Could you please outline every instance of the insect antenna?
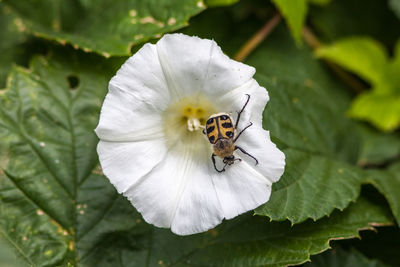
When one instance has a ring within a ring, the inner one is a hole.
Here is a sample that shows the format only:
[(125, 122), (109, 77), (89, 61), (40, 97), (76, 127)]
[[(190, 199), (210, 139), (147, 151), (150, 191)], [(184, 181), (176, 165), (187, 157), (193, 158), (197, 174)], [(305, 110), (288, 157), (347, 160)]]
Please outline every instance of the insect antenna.
[(240, 111), (239, 113), (238, 111), (238, 115), (235, 126), (235, 128), (236, 130), (240, 119), (240, 117), (241, 115), (248, 103), (250, 99), (250, 95), (248, 94), (246, 94), (248, 97), (246, 102)]

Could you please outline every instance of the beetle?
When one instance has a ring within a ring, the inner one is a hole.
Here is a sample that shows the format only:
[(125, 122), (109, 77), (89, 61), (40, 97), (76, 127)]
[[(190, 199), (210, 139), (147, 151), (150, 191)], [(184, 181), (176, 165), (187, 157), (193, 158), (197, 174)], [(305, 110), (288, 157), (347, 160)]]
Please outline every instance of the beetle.
[[(252, 122), (243, 129), (236, 135), (238, 125), (240, 120), (240, 116), (246, 107), (250, 99), (250, 95), (246, 93), (247, 99), (244, 105), (238, 114), (236, 122), (234, 126), (233, 125), (231, 116), (227, 113), (219, 113), (211, 115), (206, 122), (205, 128), (202, 133), (206, 134), (209, 141), (213, 147), (213, 152), (211, 157), (214, 167), (217, 172), (224, 172), (227, 165), (232, 165), (236, 161), (241, 161), (241, 158), (236, 158), (233, 154), (235, 150), (240, 150), (244, 154), (254, 159), (257, 166), (258, 160), (253, 156), (240, 147), (235, 145), (235, 143), (243, 132), (251, 126), (252, 126)], [(224, 166), (220, 171), (216, 166), (215, 155), (223, 159)]]

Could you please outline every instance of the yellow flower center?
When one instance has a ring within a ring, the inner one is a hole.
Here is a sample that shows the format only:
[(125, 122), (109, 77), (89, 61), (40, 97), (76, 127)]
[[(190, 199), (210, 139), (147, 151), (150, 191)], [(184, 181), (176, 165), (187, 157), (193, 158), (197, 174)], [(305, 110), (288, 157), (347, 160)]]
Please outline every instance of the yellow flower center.
[(201, 131), (205, 128), (205, 124), (209, 116), (217, 112), (216, 110), (209, 100), (202, 95), (195, 95), (183, 98), (176, 102), (171, 104), (164, 112), (163, 117), (163, 126), (167, 140), (167, 145), (171, 147), (179, 146), (183, 146), (187, 149), (189, 145), (192, 149), (197, 149), (201, 146), (204, 146), (207, 139)]

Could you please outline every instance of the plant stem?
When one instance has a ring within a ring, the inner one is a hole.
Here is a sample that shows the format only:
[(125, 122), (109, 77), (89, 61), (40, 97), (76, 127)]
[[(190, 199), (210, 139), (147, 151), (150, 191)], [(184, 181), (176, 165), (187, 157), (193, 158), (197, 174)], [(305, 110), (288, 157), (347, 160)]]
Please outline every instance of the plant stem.
[(258, 31), (242, 46), (238, 52), (234, 57), (235, 60), (240, 61), (244, 61), (255, 48), (266, 38), (279, 23), (281, 19), (281, 15), (278, 11), (273, 17), (269, 19), (263, 27)]
[[(341, 80), (352, 89), (355, 93), (359, 93), (365, 90), (365, 87), (361, 82), (345, 71), (342, 68), (335, 64), (326, 60), (323, 60), (326, 64), (338, 77)], [(316, 50), (321, 47), (321, 43), (314, 33), (311, 30), (311, 29), (306, 26), (304, 26), (303, 31), (303, 37), (305, 42), (314, 50)]]

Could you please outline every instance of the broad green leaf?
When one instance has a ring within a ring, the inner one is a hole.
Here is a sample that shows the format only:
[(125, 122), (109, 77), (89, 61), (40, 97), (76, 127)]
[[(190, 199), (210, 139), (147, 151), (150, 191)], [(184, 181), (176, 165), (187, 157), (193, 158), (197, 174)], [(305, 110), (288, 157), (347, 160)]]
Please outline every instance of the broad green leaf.
[[(69, 263), (74, 264), (78, 257), (76, 253), (77, 238), (90, 229), (102, 215), (110, 204), (110, 198), (115, 198), (115, 193), (102, 176), (95, 171), (97, 160), (95, 149), (97, 141), (93, 131), (96, 124), (101, 103), (106, 91), (107, 83), (110, 73), (96, 56), (84, 62), (81, 54), (66, 54), (63, 58), (51, 61), (39, 57), (32, 62), (30, 71), (15, 66), (11, 73), (7, 90), (0, 95), (0, 142), (7, 145), (5, 170), (0, 179), (0, 232), (10, 240), (25, 260), (31, 265), (52, 265)], [(73, 88), (69, 82), (72, 76), (80, 82)], [(96, 65), (89, 62), (96, 60)]]
[(305, 20), (307, 13), (307, 0), (272, 0), (277, 6), (280, 11), (287, 21), (288, 24), (294, 38), (300, 44), (302, 30)]
[(369, 171), (368, 181), (374, 185), (386, 198), (396, 219), (398, 224), (400, 225), (400, 164), (398, 163), (388, 169), (384, 171)]
[(6, 82), (6, 78), (9, 72), (14, 61), (19, 58), (23, 51), (20, 45), (25, 39), (25, 34), (22, 33), (23, 28), (22, 23), (14, 14), (12, 14), (9, 8), (5, 7), (4, 3), (0, 3), (0, 53), (1, 57), (0, 64), (0, 88), (4, 88)]
[(400, 1), (398, 0), (389, 0), (389, 5), (392, 10), (397, 16), (400, 20)]
[(72, 1), (48, 0), (31, 1), (27, 0), (17, 1), (5, 1), (22, 19), (21, 26), (25, 31), (46, 39), (54, 40), (62, 44), (68, 43), (87, 52), (94, 51), (107, 57), (115, 55), (130, 55), (132, 46), (146, 41), (152, 38), (158, 38), (164, 33), (176, 30), (186, 25), (189, 18), (203, 10), (205, 6), (202, 0), (189, 0), (185, 1), (173, 0), (130, 1), (126, 0), (114, 1), (110, 0), (92, 1), (76, 0)]
[(205, 0), (205, 3), (207, 7), (208, 7), (225, 6), (234, 4), (238, 2), (240, 0)]
[(382, 45), (370, 38), (366, 37), (354, 37), (337, 41), (331, 45), (324, 46), (318, 49), (316, 53), (318, 57), (320, 57), (336, 63), (345, 68), (355, 73), (376, 86), (381, 83), (382, 78), (387, 62), (387, 57), (386, 52)]
[(349, 250), (351, 251), (345, 251), (339, 248), (337, 249), (331, 250), (317, 256), (311, 257), (311, 262), (304, 265), (304, 267), (382, 267), (389, 266), (379, 261), (374, 259), (368, 259), (365, 255), (354, 249)]
[(287, 223), (267, 223), (260, 217), (247, 218), (243, 216), (227, 223), (210, 233), (215, 235), (215, 239), (204, 242), (200, 248), (194, 249), (181, 258), (180, 262), (186, 265), (201, 266), (283, 266), (299, 264), (309, 260), (309, 256), (319, 253), (329, 248), (329, 241), (336, 239), (345, 239), (357, 237), (359, 229), (372, 229), (373, 221), (378, 225), (390, 223), (390, 217), (378, 206), (360, 198), (357, 203), (353, 204), (344, 212), (335, 211), (330, 218), (326, 218), (316, 222), (308, 221), (302, 224), (292, 227)]
[(350, 108), (348, 113), (351, 117), (359, 119), (366, 120), (370, 122), (379, 129), (383, 131), (389, 131), (397, 128), (400, 124), (400, 94), (390, 95), (383, 95), (372, 92), (366, 92), (361, 94), (355, 99)]
[(360, 184), (363, 180), (363, 175), (357, 168), (348, 164), (338, 161), (333, 160), (321, 155), (301, 152), (297, 150), (287, 149), (284, 152), (286, 156), (286, 170), (280, 182), (273, 186), (273, 193), (270, 200), (255, 211), (256, 215), (266, 215), (273, 220), (282, 220), (287, 219), (294, 223), (298, 223), (310, 218), (317, 220), (324, 216), (328, 215), (332, 212), (334, 208), (343, 209), (349, 205), (350, 201), (354, 201), (358, 196), (360, 192)]

